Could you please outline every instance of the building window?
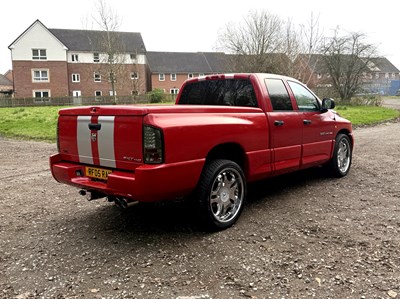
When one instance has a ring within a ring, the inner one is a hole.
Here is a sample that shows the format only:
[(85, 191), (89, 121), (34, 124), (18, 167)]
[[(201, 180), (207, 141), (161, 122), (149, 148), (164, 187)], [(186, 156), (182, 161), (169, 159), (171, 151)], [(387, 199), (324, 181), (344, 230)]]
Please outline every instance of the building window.
[(199, 73), (199, 77), (205, 76), (204, 75), (204, 73)]
[(100, 62), (100, 57), (99, 53), (93, 53), (93, 62), (97, 63)]
[(80, 74), (72, 74), (72, 82), (80, 82)]
[(379, 73), (376, 73), (375, 76), (376, 79), (379, 79), (380, 76)]
[(130, 74), (132, 80), (136, 80), (140, 77), (139, 76), (138, 72), (131, 72), (131, 76)]
[(49, 101), (50, 93), (50, 91), (48, 90), (34, 90), (33, 93), (33, 97), (35, 98), (35, 102)]
[(136, 60), (136, 56), (137, 58), (136, 54), (132, 53), (130, 55), (130, 59), (132, 60)]
[(140, 93), (136, 90), (132, 90), (131, 93), (131, 95), (135, 96), (139, 94)]
[(179, 93), (179, 89), (177, 88), (174, 88), (170, 89), (170, 94), (178, 95), (177, 94)]
[(114, 72), (110, 72), (109, 77), (109, 82), (117, 82), (117, 80), (116, 76)]
[(110, 90), (109, 93), (110, 96), (114, 96), (114, 95), (116, 96), (117, 94), (116, 90), (115, 93), (116, 94), (114, 94), (113, 90)]
[(74, 90), (76, 91), (72, 91), (72, 96), (75, 97), (81, 97), (82, 94), (80, 90)]
[(385, 78), (389, 78), (389, 73), (385, 73)]
[(32, 74), (33, 80), (31, 81), (36, 82), (49, 82), (49, 71), (47, 70), (32, 70)]
[(392, 73), (391, 75), (394, 80), (396, 78), (395, 73)]
[(176, 75), (175, 73), (171, 73), (170, 76), (170, 80), (172, 81), (176, 81), (177, 76)]
[(35, 60), (47, 60), (47, 56), (46, 49), (32, 49), (32, 59)]
[(95, 99), (96, 101), (100, 101), (102, 98), (101, 99), (102, 95), (102, 91), (98, 90), (96, 90), (95, 93)]
[(101, 75), (99, 73), (95, 72), (94, 75), (94, 82), (101, 82)]
[(160, 73), (159, 76), (159, 81), (165, 81), (165, 74), (164, 73)]
[(189, 73), (188, 75), (188, 79), (195, 77), (194, 76), (194, 74), (193, 73)]
[(78, 62), (79, 61), (78, 56), (78, 54), (71, 54), (71, 61), (74, 62)]

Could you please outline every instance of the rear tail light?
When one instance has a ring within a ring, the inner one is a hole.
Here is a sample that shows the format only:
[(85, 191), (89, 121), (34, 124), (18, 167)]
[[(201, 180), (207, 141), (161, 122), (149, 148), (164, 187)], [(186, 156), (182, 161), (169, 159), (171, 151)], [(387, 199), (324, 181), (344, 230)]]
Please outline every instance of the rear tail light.
[(145, 125), (143, 128), (143, 150), (144, 162), (148, 164), (158, 164), (162, 163), (164, 158), (163, 155), (163, 140), (162, 131), (157, 128)]

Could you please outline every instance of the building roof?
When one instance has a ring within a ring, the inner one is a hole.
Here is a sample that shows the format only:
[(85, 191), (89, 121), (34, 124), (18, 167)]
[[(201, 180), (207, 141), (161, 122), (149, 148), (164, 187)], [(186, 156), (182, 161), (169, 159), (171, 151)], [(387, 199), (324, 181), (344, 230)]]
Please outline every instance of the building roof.
[(225, 71), (225, 54), (217, 52), (178, 52), (147, 52), (147, 57), (150, 70), (154, 73), (220, 73)]
[(324, 73), (328, 72), (326, 66), (324, 59), (324, 55), (320, 54), (299, 54), (297, 58), (298, 59), (304, 64), (306, 64), (313, 72), (318, 73)]
[[(104, 38), (106, 31), (86, 30), (62, 29), (48, 29), (40, 20), (36, 20), (33, 24), (26, 29), (21, 35), (10, 44), (9, 48), (11, 49), (15, 43), (27, 33), (33, 27), (38, 24), (41, 26), (51, 34), (61, 43), (71, 51), (92, 51), (104, 52), (101, 46), (101, 42)], [(142, 37), (140, 33), (132, 32), (114, 32), (110, 32), (112, 38), (121, 44), (121, 52), (141, 53), (145, 53), (146, 49)]]
[(368, 65), (368, 66), (373, 72), (392, 73), (398, 73), (400, 72), (387, 58), (383, 57), (380, 57), (376, 58), (372, 58), (371, 61), (373, 65)]
[[(371, 72), (390, 73), (398, 73), (400, 72), (387, 58), (383, 57), (378, 57), (374, 58), (370, 58), (370, 61), (367, 66)], [(298, 58), (300, 58), (304, 63), (308, 62), (308, 66), (317, 73), (326, 73), (327, 69), (325, 65), (324, 56), (321, 54), (310, 54), (312, 55), (304, 54), (299, 54)]]
[[(83, 30), (61, 29), (48, 29), (51, 33), (65, 45), (71, 51), (97, 51), (101, 52), (101, 49), (99, 41), (101, 41), (103, 37), (106, 32), (104, 31)], [(130, 32), (111, 32), (111, 34), (117, 35), (117, 39), (121, 41), (121, 46), (123, 47), (123, 51), (137, 53), (145, 53), (146, 51), (144, 43), (142, 37), (140, 33)]]
[(11, 86), (12, 88), (13, 84), (13, 83), (3, 75), (1, 73), (0, 76), (0, 85), (3, 86)]

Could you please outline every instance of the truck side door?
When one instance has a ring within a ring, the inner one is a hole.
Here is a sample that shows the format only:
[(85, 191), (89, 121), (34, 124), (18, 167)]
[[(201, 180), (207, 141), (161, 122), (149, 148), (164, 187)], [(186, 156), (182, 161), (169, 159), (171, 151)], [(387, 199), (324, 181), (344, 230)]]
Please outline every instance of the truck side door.
[(334, 119), (330, 118), (328, 113), (321, 112), (320, 104), (316, 96), (305, 87), (297, 82), (287, 80), (287, 83), (292, 91), (302, 119), (303, 129), (303, 146), (301, 162), (301, 166), (307, 167), (312, 165), (319, 164), (324, 161), (329, 161), (334, 140), (333, 131), (334, 133)]
[(284, 83), (281, 79), (271, 78), (272, 79), (266, 78), (265, 82), (269, 96), (269, 98), (272, 108), (272, 112), (267, 112), (267, 116), (269, 124), (271, 137), (271, 147), (273, 155), (274, 174), (283, 173), (299, 169), (301, 160), (302, 131), (303, 125), (299, 112), (294, 110), (292, 101), (286, 88)]

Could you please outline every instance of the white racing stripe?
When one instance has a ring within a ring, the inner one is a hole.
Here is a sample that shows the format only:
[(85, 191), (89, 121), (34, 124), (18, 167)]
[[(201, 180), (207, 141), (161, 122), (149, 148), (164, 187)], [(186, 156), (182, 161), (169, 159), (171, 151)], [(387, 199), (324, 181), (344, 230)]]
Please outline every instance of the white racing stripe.
[(98, 132), (98, 149), (100, 161), (100, 165), (102, 166), (114, 168), (116, 167), (115, 157), (114, 144), (114, 124), (115, 116), (99, 116), (98, 123), (101, 124), (101, 128)]
[(77, 141), (79, 160), (80, 163), (91, 164), (93, 164), (92, 150), (91, 145), (91, 131), (90, 131), (88, 126), (91, 120), (91, 116), (78, 116), (77, 121)]

